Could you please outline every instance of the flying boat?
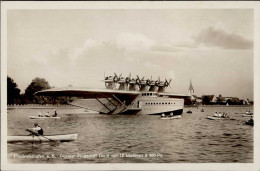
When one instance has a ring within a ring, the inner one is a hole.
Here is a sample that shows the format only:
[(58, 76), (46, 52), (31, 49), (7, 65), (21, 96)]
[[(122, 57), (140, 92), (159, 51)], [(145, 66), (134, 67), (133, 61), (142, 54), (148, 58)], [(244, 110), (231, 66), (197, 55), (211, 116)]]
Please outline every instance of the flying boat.
[[(189, 95), (172, 93), (165, 92), (165, 90), (170, 84), (172, 82), (165, 79), (164, 83), (159, 80), (154, 81), (149, 79), (145, 80), (144, 77), (141, 80), (138, 75), (136, 78), (131, 78), (131, 74), (127, 77), (122, 77), (121, 73), (119, 77), (114, 72), (114, 76), (110, 76), (104, 78), (106, 89), (92, 89), (71, 87), (59, 88), (54, 88), (40, 91), (36, 92), (36, 95), (41, 96), (50, 96), (54, 97), (61, 96), (67, 97), (69, 100), (69, 104), (86, 109), (95, 111), (101, 114), (140, 114), (155, 115), (168, 114), (172, 113), (175, 115), (181, 115), (183, 112), (184, 102), (184, 98), (190, 97)], [(119, 84), (119, 88), (115, 89), (117, 83)], [(158, 91), (155, 91), (155, 87), (159, 87), (158, 88)], [(148, 90), (147, 92), (147, 87), (150, 87)], [(151, 87), (154, 87), (152, 90), (151, 91)]]

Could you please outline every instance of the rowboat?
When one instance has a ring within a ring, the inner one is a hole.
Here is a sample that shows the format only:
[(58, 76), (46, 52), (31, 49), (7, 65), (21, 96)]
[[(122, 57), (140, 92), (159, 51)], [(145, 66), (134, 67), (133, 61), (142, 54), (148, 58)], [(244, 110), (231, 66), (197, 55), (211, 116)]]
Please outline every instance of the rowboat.
[(64, 134), (48, 135), (42, 135), (44, 136), (38, 135), (40, 136), (34, 135), (29, 135), (13, 136), (8, 136), (7, 138), (7, 142), (11, 143), (12, 142), (42, 142), (59, 141), (64, 142), (73, 141), (77, 139), (77, 135), (76, 133), (74, 134)]
[(212, 120), (222, 120), (227, 118), (219, 117), (207, 116), (207, 119)]
[(30, 119), (59, 119), (62, 117), (51, 117), (53, 116), (48, 117), (42, 116), (43, 117), (35, 116), (29, 116)]
[(178, 116), (165, 117), (161, 117), (160, 119), (177, 119), (181, 118), (181, 115), (176, 115)]
[(242, 114), (242, 117), (253, 117), (253, 113), (251, 114)]
[(246, 120), (244, 124), (253, 126), (254, 125), (254, 121), (255, 120), (251, 119), (247, 121)]

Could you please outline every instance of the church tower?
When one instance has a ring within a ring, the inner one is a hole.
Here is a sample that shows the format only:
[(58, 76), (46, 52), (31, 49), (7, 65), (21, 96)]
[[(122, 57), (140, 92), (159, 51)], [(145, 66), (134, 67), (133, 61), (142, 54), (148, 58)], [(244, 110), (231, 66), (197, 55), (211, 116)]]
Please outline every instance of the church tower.
[(194, 93), (194, 89), (192, 85), (191, 81), (190, 79), (190, 84), (188, 92), (189, 95), (193, 95)]

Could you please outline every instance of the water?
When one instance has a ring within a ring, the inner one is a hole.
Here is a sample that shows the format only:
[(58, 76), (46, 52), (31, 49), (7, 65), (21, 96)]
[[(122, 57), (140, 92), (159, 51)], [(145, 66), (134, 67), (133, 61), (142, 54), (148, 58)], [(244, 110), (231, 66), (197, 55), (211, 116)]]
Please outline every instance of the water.
[[(90, 114), (84, 115), (75, 113), (83, 112), (83, 109), (58, 108), (56, 109), (61, 119), (37, 120), (29, 119), (29, 115), (37, 115), (40, 110), (43, 114), (47, 112), (54, 113), (54, 109), (13, 109), (8, 111), (8, 135), (26, 135), (25, 128), (32, 127), (36, 121), (43, 128), (45, 134), (57, 134), (78, 133), (78, 139), (72, 142), (54, 143), (53, 142), (36, 144), (26, 143), (8, 143), (8, 161), (15, 163), (118, 163), (212, 163), (216, 162), (221, 163), (253, 163), (253, 127), (242, 123), (250, 118), (235, 113), (245, 112), (247, 110), (253, 111), (253, 107), (204, 107), (205, 112), (200, 112), (200, 108), (185, 108), (181, 119), (169, 120), (162, 120), (158, 118), (161, 116), (139, 115), (110, 115)], [(223, 112), (227, 112), (233, 120), (210, 120), (206, 119), (206, 115), (213, 115), (214, 111)], [(14, 158), (14, 156), (29, 155), (43, 155), (45, 158)], [(194, 112), (190, 115), (185, 112), (190, 109)], [(56, 158), (47, 158), (47, 155), (54, 155)]]

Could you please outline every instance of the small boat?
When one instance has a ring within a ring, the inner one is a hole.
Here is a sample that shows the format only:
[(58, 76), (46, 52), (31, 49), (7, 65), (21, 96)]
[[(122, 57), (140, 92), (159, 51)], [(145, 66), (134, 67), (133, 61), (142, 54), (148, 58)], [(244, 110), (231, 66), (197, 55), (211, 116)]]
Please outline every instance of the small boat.
[(182, 117), (181, 115), (176, 115), (178, 116), (174, 116), (164, 117), (159, 118), (161, 119), (178, 119)]
[(220, 117), (208, 116), (207, 115), (207, 119), (212, 120), (219, 120), (228, 119), (226, 118)]
[(246, 120), (244, 124), (253, 126), (254, 125), (254, 121), (255, 120), (251, 119), (247, 121)]
[(65, 134), (47, 135), (38, 135), (40, 136), (34, 135), (30, 135), (12, 136), (8, 136), (7, 138), (7, 142), (11, 143), (12, 142), (44, 142), (59, 141), (64, 142), (73, 141), (77, 139), (77, 135), (76, 133), (74, 134)]
[(185, 113), (192, 113), (192, 111), (190, 110)]
[(242, 114), (242, 117), (253, 117), (253, 113), (249, 114)]
[(49, 116), (51, 117), (41, 116), (43, 117), (35, 116), (29, 116), (30, 119), (59, 119), (62, 117), (55, 117)]

